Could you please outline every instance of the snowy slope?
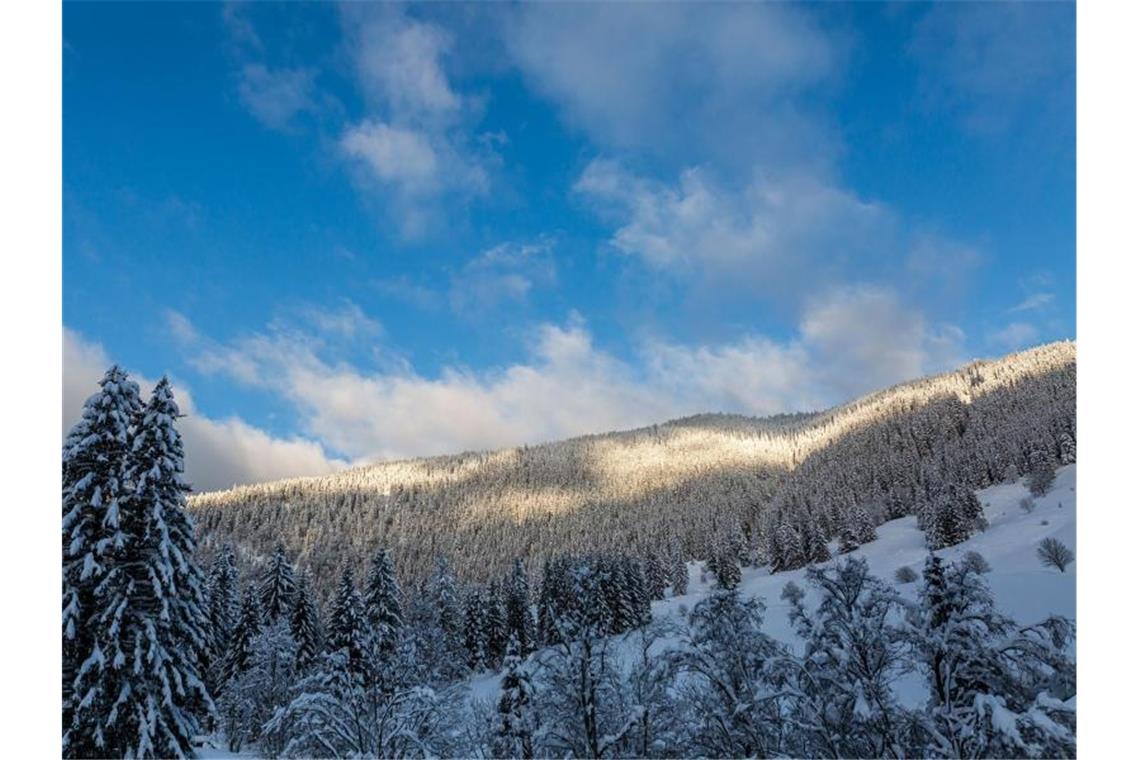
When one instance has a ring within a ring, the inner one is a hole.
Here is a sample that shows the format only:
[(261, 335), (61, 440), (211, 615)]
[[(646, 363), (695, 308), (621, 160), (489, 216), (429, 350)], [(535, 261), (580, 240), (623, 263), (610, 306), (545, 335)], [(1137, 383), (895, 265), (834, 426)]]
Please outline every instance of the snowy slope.
[[(1032, 499), (1035, 508), (1027, 514), (1018, 504), (1030, 496), (1023, 482), (994, 486), (977, 492), (990, 526), (961, 544), (936, 552), (951, 563), (971, 550), (979, 552), (994, 569), (984, 576), (994, 592), (999, 610), (1022, 623), (1036, 622), (1053, 613), (1076, 619), (1076, 561), (1063, 572), (1043, 567), (1036, 554), (1037, 543), (1051, 536), (1076, 550), (1076, 464), (1059, 468), (1052, 491), (1038, 499)], [(923, 536), (913, 515), (878, 526), (878, 538), (846, 556), (865, 556), (872, 573), (889, 582), (905, 597), (915, 599), (921, 583), (896, 584), (893, 573), (900, 567), (908, 564), (920, 577), (927, 552)], [(798, 648), (799, 643), (788, 621), (789, 606), (780, 598), (781, 590), (792, 580), (807, 592), (806, 602), (811, 609), (817, 601), (801, 569), (772, 574), (767, 568), (744, 568), (740, 591), (742, 595), (761, 598), (767, 606), (764, 630), (776, 639)], [(689, 610), (712, 590), (712, 575), (702, 582), (701, 563), (690, 563), (689, 594), (653, 603), (654, 621), (673, 619), (682, 624)], [(501, 675), (489, 673), (471, 680), (471, 699), (480, 700), (496, 699)], [(903, 682), (895, 686), (903, 702), (915, 703), (923, 696), (920, 684)], [(618, 651), (632, 651), (633, 641), (618, 640)], [(666, 648), (676, 640), (666, 637), (659, 645)]]

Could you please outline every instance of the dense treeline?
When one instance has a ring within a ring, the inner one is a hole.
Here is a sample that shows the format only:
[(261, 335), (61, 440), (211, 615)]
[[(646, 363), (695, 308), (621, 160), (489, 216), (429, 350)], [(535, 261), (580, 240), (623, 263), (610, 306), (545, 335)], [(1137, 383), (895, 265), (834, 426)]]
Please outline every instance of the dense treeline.
[(232, 541), (242, 563), (269, 555), (279, 541), (309, 572), (322, 598), (332, 592), (345, 558), (362, 573), (374, 546), (388, 545), (399, 577), (413, 583), (430, 576), (436, 556), (447, 555), (461, 579), (486, 581), (507, 571), (514, 557), (522, 557), (533, 574), (550, 558), (585, 553), (663, 555), (678, 548), (686, 559), (707, 559), (724, 539), (740, 544), (753, 560), (793, 568), (821, 554), (820, 545), (837, 538), (848, 548), (871, 539), (875, 525), (906, 513), (942, 513), (934, 522), (948, 529), (970, 517), (943, 507), (956, 498), (946, 489), (982, 487), (1007, 478), (1075, 460), (1075, 345), (1065, 341), (888, 389), (824, 413), (763, 419), (708, 415), (629, 432), (585, 437), (548, 445), (380, 464), (318, 478), (297, 479), (193, 496), (189, 501), (209, 550)]

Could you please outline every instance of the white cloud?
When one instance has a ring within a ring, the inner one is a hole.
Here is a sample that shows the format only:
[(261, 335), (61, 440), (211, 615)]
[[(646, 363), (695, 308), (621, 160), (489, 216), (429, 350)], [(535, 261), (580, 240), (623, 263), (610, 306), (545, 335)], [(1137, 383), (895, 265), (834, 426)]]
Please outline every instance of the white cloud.
[(462, 97), (453, 89), (443, 68), (442, 59), (450, 50), (453, 42), (450, 34), (438, 26), (415, 21), (389, 8), (361, 9), (349, 7), (349, 15), (358, 22), (350, 27), (356, 51), (356, 68), (365, 96), (382, 103), (402, 118), (451, 118), (462, 108)]
[[(186, 457), (186, 477), (196, 490), (207, 490), (292, 476), (325, 474), (346, 466), (345, 462), (329, 457), (319, 443), (301, 438), (277, 438), (235, 417), (217, 421), (198, 413), (188, 392), (176, 383), (174, 394), (184, 416), (179, 425), (183, 438)], [(85, 399), (98, 390), (97, 384), (112, 361), (100, 345), (88, 341), (75, 331), (64, 328), (63, 434), (79, 419)], [(143, 393), (148, 393), (154, 382), (134, 373)]]
[(890, 210), (878, 203), (866, 201), (806, 174), (754, 178), (740, 193), (729, 190), (698, 167), (683, 171), (675, 186), (633, 175), (616, 162), (599, 159), (588, 164), (575, 186), (575, 191), (597, 202), (600, 211), (619, 220), (611, 241), (617, 249), (640, 258), (652, 267), (684, 275), (697, 274), (772, 293), (816, 287), (856, 258), (863, 269), (873, 265), (881, 252), (892, 249), (897, 223)]
[(239, 93), (241, 100), (255, 118), (268, 128), (288, 131), (297, 115), (314, 107), (313, 100), (315, 71), (302, 68), (270, 69), (259, 63), (248, 63), (242, 69), (239, 84)]
[(445, 196), (469, 198), (485, 194), (489, 185), (489, 168), (498, 161), (494, 146), (467, 133), (479, 115), (476, 106), (453, 87), (442, 63), (452, 44), (451, 34), (438, 25), (414, 19), (395, 6), (342, 5), (341, 14), (358, 81), (369, 115), (344, 128), (338, 144), (343, 155), (368, 171), (360, 175), (362, 188), (381, 192), (386, 212), (397, 221), (405, 237), (420, 237), (443, 219), (441, 204)]
[(535, 243), (503, 243), (486, 250), (470, 260), (452, 276), (448, 295), (451, 308), (459, 315), (469, 315), (488, 312), (503, 304), (524, 302), (535, 287), (552, 285), (557, 278), (553, 255), (553, 246), (548, 240)]
[(373, 121), (365, 121), (345, 131), (339, 143), (346, 155), (363, 161), (381, 181), (398, 186), (403, 192), (413, 194), (433, 191), (441, 185), (441, 162), (427, 137), (421, 133)]
[(683, 415), (715, 410), (762, 414), (819, 408), (876, 388), (947, 367), (958, 361), (962, 334), (954, 328), (930, 329), (919, 311), (905, 306), (891, 290), (866, 286), (835, 290), (811, 305), (803, 316), (797, 336), (783, 342), (750, 335), (730, 343), (692, 347), (650, 340), (635, 348), (636, 360), (625, 360), (596, 346), (582, 319), (573, 316), (566, 325), (543, 324), (533, 330), (527, 360), (506, 367), (477, 371), (460, 366), (447, 367), (435, 378), (424, 377), (405, 364), (380, 372), (369, 372), (328, 356), (318, 339), (275, 327), (225, 346), (203, 346), (200, 367), (275, 393), (296, 407), (305, 433), (354, 458), (397, 457), (491, 448), (648, 424)]
[(503, 30), (509, 54), (532, 87), (557, 103), (568, 122), (609, 147), (655, 151), (668, 155), (695, 149), (715, 152), (723, 158), (745, 155), (777, 161), (820, 153), (826, 143), (824, 130), (796, 102), (801, 93), (827, 80), (841, 59), (844, 45), (828, 35), (805, 9), (774, 3), (729, 4), (643, 3), (536, 4), (523, 4), (508, 16)]
[(820, 378), (825, 387), (834, 397), (848, 398), (958, 364), (963, 335), (957, 327), (931, 328), (920, 311), (905, 306), (894, 291), (880, 286), (857, 285), (831, 291), (823, 297), (813, 300), (801, 321), (800, 330), (804, 343), (832, 369)]

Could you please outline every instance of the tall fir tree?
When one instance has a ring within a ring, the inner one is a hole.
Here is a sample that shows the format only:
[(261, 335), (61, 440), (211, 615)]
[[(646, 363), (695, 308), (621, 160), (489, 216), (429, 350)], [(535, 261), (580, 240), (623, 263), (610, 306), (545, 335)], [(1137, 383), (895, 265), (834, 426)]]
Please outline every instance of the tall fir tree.
[(688, 589), (689, 575), (689, 571), (682, 552), (680, 546), (674, 546), (670, 556), (670, 569), (669, 576), (672, 589), (673, 597), (685, 595)]
[(297, 646), (296, 655), (298, 668), (303, 668), (313, 663), (322, 648), (322, 638), (319, 611), (310, 591), (307, 576), (302, 573), (294, 598), (294, 604), (290, 618), (290, 631)]
[(523, 665), (518, 642), (513, 634), (508, 642), (504, 664), (504, 673), (500, 685), (500, 694), (497, 706), (498, 716), (498, 726), (493, 742), (492, 751), (493, 757), (530, 759), (535, 756), (534, 734), (536, 730), (534, 708), (534, 688), (528, 673)]
[(669, 580), (667, 570), (659, 555), (655, 552), (650, 552), (644, 564), (647, 590), (651, 598), (655, 600), (664, 599), (665, 591), (669, 584)]
[(486, 639), (487, 627), (487, 616), (488, 596), (485, 590), (479, 587), (474, 587), (467, 594), (464, 606), (464, 621), (463, 638), (468, 667), (474, 672), (478, 673), (487, 667), (490, 662)]
[(403, 625), (402, 612), (402, 599), (393, 564), (387, 551), (382, 548), (374, 556), (366, 583), (363, 600), (365, 612), (380, 655), (385, 658), (395, 652), (400, 631)]
[(202, 574), (194, 559), (196, 548), (193, 525), (183, 506), (188, 486), (182, 478), (183, 456), (181, 440), (174, 423), (180, 414), (167, 378), (157, 384), (148, 404), (137, 416), (122, 475), (128, 490), (115, 511), (109, 510), (104, 523), (113, 532), (106, 571), (95, 590), (94, 636), (102, 667), (81, 669), (76, 682), (83, 697), (77, 702), (76, 726), (91, 726), (103, 754), (135, 757), (180, 756), (191, 752), (191, 741), (199, 726), (199, 717), (213, 713), (213, 703), (202, 676), (208, 655), (209, 621)]
[(263, 626), (264, 622), (260, 606), (259, 595), (252, 584), (246, 586), (242, 598), (240, 613), (236, 624), (230, 636), (229, 647), (225, 657), (222, 672), (222, 682), (227, 683), (240, 676), (248, 668), (255, 641)]
[(509, 638), (507, 627), (504, 597), (501, 583), (493, 580), (486, 591), (485, 636), (488, 664), (494, 667), (498, 667), (505, 656)]
[(347, 564), (343, 570), (334, 601), (329, 614), (326, 641), (327, 650), (331, 653), (344, 652), (349, 671), (362, 678), (368, 674), (366, 624), (361, 596), (355, 586), (351, 569)]
[(464, 650), (464, 611), (457, 594), (455, 578), (445, 557), (437, 557), (435, 570), (428, 584), (428, 591), (430, 602), (434, 609), (436, 623), (440, 629), (445, 658), (462, 658)]
[(225, 544), (218, 552), (211, 567), (207, 582), (210, 625), (212, 632), (212, 671), (216, 671), (218, 663), (223, 659), (229, 647), (230, 638), (240, 612), (240, 602), (236, 559), (231, 545)]
[(100, 752), (102, 733), (88, 724), (75, 726), (76, 677), (82, 667), (101, 671), (105, 664), (105, 657), (95, 638), (95, 590), (108, 570), (120, 513), (128, 492), (123, 472), (132, 438), (132, 426), (141, 408), (138, 387), (121, 368), (113, 365), (99, 382), (100, 390), (86, 400), (81, 418), (66, 437), (62, 457), (62, 649), (63, 752), (64, 756), (93, 756)]
[(530, 588), (525, 566), (521, 560), (516, 558), (506, 591), (505, 609), (507, 634), (517, 642), (519, 656), (526, 657), (534, 648), (534, 623), (530, 608)]
[(262, 574), (260, 583), (261, 607), (266, 623), (270, 624), (281, 618), (287, 618), (293, 607), (296, 584), (293, 567), (286, 556), (283, 545), (278, 544), (268, 564)]

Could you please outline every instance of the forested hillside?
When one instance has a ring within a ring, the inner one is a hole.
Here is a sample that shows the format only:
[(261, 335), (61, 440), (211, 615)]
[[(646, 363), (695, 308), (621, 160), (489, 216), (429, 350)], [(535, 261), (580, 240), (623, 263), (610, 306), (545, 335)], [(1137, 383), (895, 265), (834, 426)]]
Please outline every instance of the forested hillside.
[[(346, 562), (361, 571), (380, 545), (391, 551), (398, 576), (410, 582), (428, 577), (438, 556), (446, 556), (460, 578), (479, 582), (504, 575), (518, 557), (534, 572), (548, 559), (582, 553), (636, 554), (644, 558), (707, 559), (724, 550), (787, 569), (817, 559), (820, 547), (835, 537), (847, 548), (871, 540), (876, 524), (915, 512), (928, 533), (970, 531), (970, 504), (959, 497), (973, 489), (1075, 460), (1076, 344), (1063, 341), (888, 389), (818, 414), (759, 419), (709, 414), (642, 429), (496, 451), (375, 464), (324, 477), (295, 479), (191, 496), (189, 505), (208, 551), (231, 541), (245, 560), (268, 557), (278, 543), (310, 574), (322, 597), (330, 594)], [(934, 536), (931, 543), (954, 543), (954, 536)]]

